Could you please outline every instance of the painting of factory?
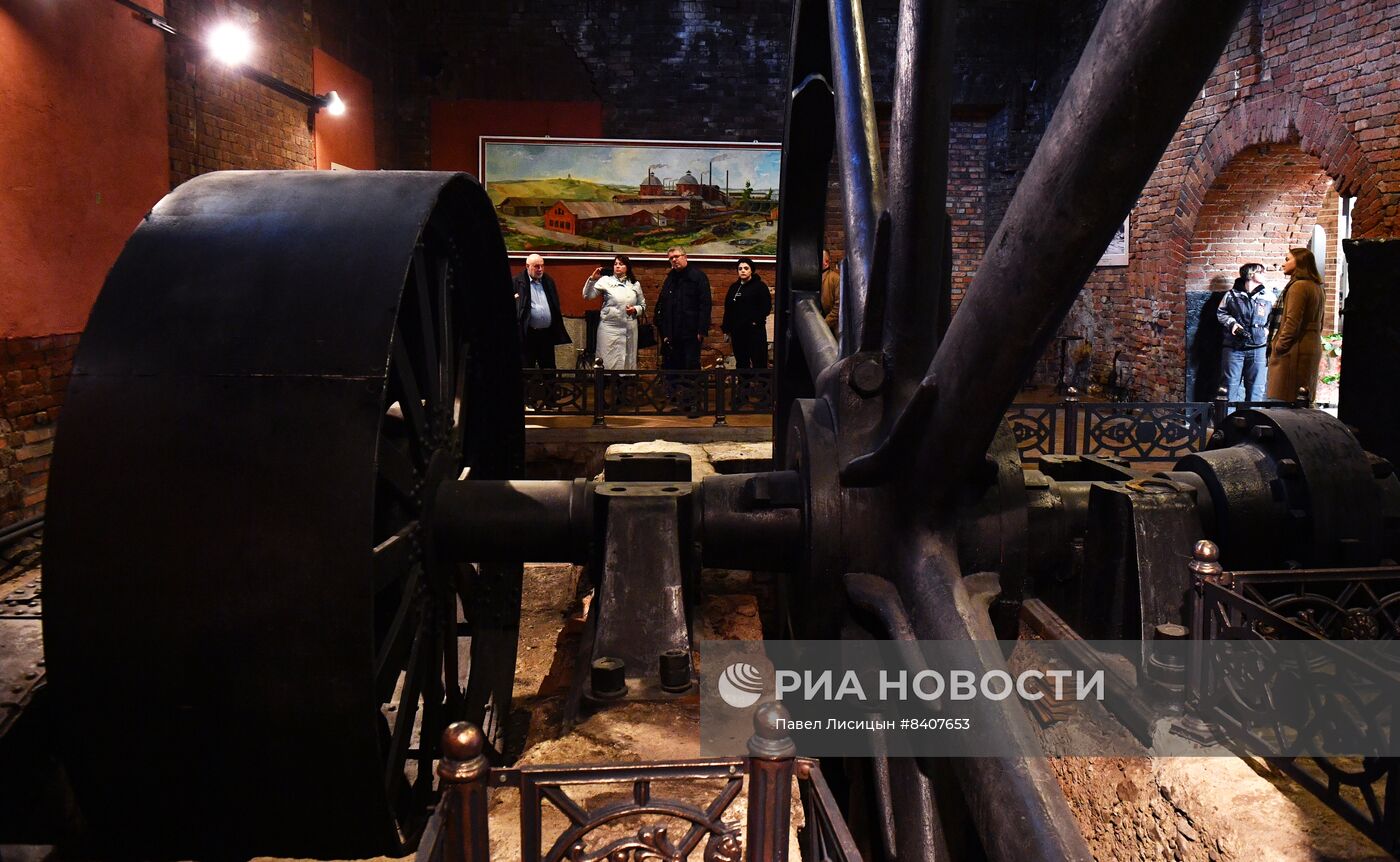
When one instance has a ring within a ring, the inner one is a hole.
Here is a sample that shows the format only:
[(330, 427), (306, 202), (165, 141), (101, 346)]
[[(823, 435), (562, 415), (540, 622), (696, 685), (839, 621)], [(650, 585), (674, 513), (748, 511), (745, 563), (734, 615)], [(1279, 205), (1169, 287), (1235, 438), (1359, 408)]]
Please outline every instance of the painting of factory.
[(666, 248), (682, 245), (698, 258), (746, 256), (771, 259), (776, 250), (781, 154), (777, 144), (715, 144), (686, 142), (500, 137), (481, 137), (479, 174), (495, 208), (509, 251), (516, 253), (535, 251), (559, 256), (596, 257), (601, 253), (624, 253), (640, 258), (664, 259)]

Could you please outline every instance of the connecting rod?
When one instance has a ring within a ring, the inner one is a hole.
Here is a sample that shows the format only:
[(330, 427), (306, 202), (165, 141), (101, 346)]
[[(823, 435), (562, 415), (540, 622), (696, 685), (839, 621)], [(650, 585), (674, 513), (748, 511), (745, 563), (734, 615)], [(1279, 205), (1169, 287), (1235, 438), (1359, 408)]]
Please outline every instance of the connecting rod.
[(1106, 6), (1036, 153), (928, 370), (940, 386), (939, 402), (931, 417), (917, 477), (951, 495), (968, 469), (979, 462), (1017, 388), (1049, 342), (1118, 226), (1122, 223), (1218, 58), (1240, 15), (1245, 0), (1116, 0)]
[(829, 0), (832, 71), (832, 87), (836, 101), (836, 136), (839, 148), (841, 187), (846, 238), (845, 278), (840, 303), (842, 355), (854, 353), (862, 329), (870, 283), (870, 273), (874, 265), (875, 231), (879, 215), (884, 210), (884, 182), (882, 174), (878, 132), (861, 0)]

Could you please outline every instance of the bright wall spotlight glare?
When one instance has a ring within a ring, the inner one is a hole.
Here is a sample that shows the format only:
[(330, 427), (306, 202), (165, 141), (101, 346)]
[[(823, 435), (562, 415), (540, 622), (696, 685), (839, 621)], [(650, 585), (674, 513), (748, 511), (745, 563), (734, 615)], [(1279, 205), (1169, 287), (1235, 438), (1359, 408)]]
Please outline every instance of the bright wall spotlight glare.
[(345, 114), (346, 110), (346, 106), (336, 91), (332, 90), (323, 97), (325, 101), (325, 108), (330, 115), (335, 116), (339, 116)]
[(239, 66), (247, 62), (251, 55), (253, 46), (251, 38), (246, 28), (226, 21), (214, 27), (210, 32), (208, 38), (208, 46), (214, 59), (230, 66)]

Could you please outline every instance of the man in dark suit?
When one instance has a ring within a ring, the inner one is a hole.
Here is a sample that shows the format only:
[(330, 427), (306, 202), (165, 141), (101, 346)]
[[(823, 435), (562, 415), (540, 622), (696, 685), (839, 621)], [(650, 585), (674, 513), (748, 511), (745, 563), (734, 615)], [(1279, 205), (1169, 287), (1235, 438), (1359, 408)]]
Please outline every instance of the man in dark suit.
[(563, 323), (557, 289), (552, 277), (544, 273), (544, 259), (538, 253), (527, 256), (525, 269), (513, 279), (521, 339), (524, 368), (556, 368), (555, 345), (572, 343)]
[(661, 368), (666, 369), (699, 369), (701, 347), (710, 325), (712, 299), (708, 278), (698, 268), (689, 265), (685, 251), (679, 248), (672, 248), (667, 252), (671, 268), (661, 288), (655, 309), (655, 322), (661, 341)]

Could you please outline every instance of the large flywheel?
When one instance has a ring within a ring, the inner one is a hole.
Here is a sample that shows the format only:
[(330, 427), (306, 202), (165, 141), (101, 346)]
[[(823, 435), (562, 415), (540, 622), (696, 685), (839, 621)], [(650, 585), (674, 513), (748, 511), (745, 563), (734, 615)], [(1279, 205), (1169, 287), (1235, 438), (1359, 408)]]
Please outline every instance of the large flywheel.
[(466, 175), (415, 173), (226, 172), (192, 179), (158, 204), (128, 242), (94, 307), (77, 356), (58, 435), (48, 508), (45, 637), (53, 705), (83, 816), (99, 839), (118, 835), (125, 851), (143, 855), (255, 853), (363, 856), (410, 846), (432, 801), (435, 749), (442, 726), (461, 717), (477, 722), (498, 745), (514, 679), (520, 566), (479, 567), (437, 560), (430, 523), (433, 489), (443, 480), (516, 478), (524, 461), (516, 312), (504, 247), (485, 192)]

